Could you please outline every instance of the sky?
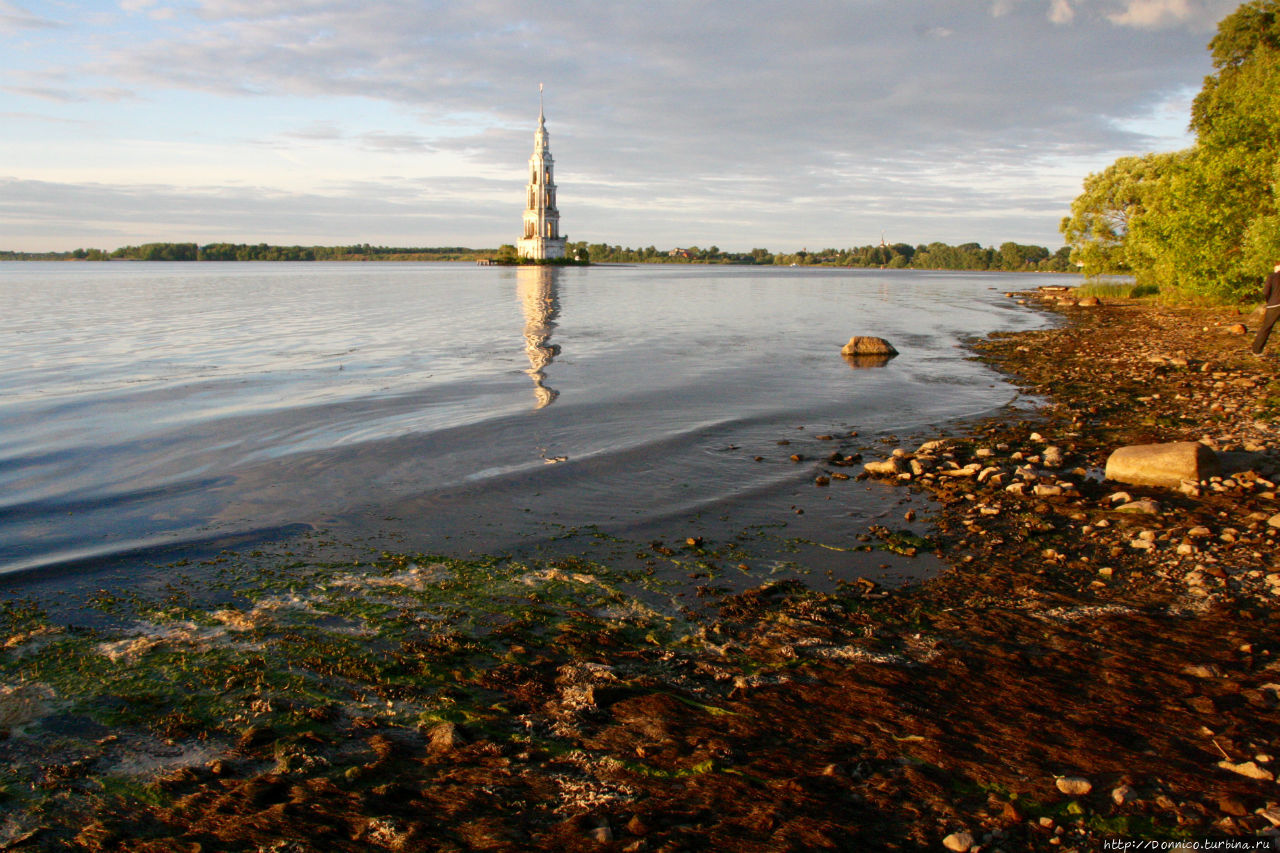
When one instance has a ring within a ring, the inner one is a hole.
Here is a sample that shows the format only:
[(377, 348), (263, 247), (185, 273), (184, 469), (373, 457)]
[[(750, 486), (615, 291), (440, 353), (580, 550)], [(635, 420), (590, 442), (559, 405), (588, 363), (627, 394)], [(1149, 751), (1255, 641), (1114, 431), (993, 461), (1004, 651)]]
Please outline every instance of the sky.
[(166, 241), (495, 247), (518, 239), (542, 82), (563, 232), (571, 239), (639, 247), (716, 246), (726, 251), (815, 249), (892, 242), (1063, 245), (1058, 226), (1085, 177), (1124, 155), (1186, 148), (1190, 101), (1211, 69), (1206, 44), (1236, 0), (470, 0), (130, 0), (81, 2), (0, 0), (0, 250), (45, 251)]

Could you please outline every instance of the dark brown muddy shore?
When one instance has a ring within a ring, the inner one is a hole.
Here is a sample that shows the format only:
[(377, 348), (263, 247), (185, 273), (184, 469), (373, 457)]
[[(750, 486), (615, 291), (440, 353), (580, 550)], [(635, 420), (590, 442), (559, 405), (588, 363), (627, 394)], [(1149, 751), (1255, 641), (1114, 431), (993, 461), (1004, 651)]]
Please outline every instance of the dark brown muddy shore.
[[(57, 753), (31, 736), (55, 740), (93, 714), (34, 723), (10, 707), (0, 763), (35, 777), (29, 788), (0, 788), (0, 808), (12, 808), (0, 849), (168, 851), (504, 850), (661, 851), (726, 850), (1102, 850), (1107, 839), (1250, 838), (1280, 826), (1280, 625), (1277, 621), (1280, 453), (1275, 355), (1255, 359), (1228, 312), (1117, 303), (1090, 309), (1055, 305), (1068, 319), (1061, 327), (974, 342), (975, 353), (1041, 399), (1042, 405), (966, 426), (925, 449), (898, 448), (904, 475), (913, 459), (930, 458), (923, 474), (891, 478), (901, 488), (924, 489), (935, 497), (935, 531), (924, 543), (883, 527), (867, 531), (867, 541), (900, 549), (931, 548), (951, 568), (929, 582), (888, 593), (869, 583), (822, 595), (791, 582), (719, 598), (709, 589), (704, 617), (673, 628), (671, 617), (645, 619), (582, 606), (540, 623), (489, 625), (482, 641), (430, 625), (404, 607), (382, 614), (398, 631), (373, 648), (331, 639), (289, 664), (264, 656), (231, 661), (204, 682), (235, 703), (223, 720), (160, 704), (147, 711), (152, 754), (167, 746), (187, 756), (126, 787), (101, 784), (102, 768), (135, 736), (103, 726)], [(1108, 453), (1124, 444), (1202, 440), (1221, 453), (1227, 476), (1189, 493), (1109, 483), (1100, 476)], [(357, 712), (288, 680), (305, 668), (344, 683), (364, 708), (407, 703), (428, 688), (449, 711), (411, 724), (393, 716)], [(10, 607), (4, 654), (36, 660), (53, 631)], [(432, 568), (388, 555), (388, 579), (430, 580)], [(265, 631), (244, 612), (217, 617), (249, 640)], [(542, 570), (567, 583), (588, 569), (565, 560)], [(1154, 512), (1120, 511), (1120, 492), (1155, 501)], [(55, 670), (19, 662), (9, 670), (35, 682)], [(159, 647), (115, 646), (105, 652), (112, 663)], [(721, 542), (656, 545), (716, 555)], [(861, 469), (816, 466), (815, 479)], [(299, 627), (283, 639), (304, 648)]]

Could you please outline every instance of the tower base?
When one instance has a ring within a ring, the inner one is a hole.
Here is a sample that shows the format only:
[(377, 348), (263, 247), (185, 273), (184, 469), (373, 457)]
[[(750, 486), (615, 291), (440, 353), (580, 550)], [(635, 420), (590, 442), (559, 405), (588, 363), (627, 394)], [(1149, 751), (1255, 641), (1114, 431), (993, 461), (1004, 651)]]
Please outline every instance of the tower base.
[(533, 260), (543, 260), (565, 258), (566, 242), (564, 238), (531, 238), (519, 240), (517, 244), (517, 254), (522, 258)]

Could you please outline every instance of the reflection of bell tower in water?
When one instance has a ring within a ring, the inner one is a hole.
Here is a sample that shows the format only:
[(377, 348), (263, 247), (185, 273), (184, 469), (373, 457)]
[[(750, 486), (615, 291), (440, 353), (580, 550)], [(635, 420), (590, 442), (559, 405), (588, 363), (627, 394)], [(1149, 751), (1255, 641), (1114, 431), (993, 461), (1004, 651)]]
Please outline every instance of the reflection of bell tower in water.
[(521, 304), (525, 322), (524, 328), (525, 350), (531, 365), (526, 373), (534, 380), (535, 408), (540, 409), (550, 404), (558, 396), (558, 392), (545, 385), (545, 369), (560, 352), (560, 346), (549, 342), (555, 329), (560, 307), (558, 299), (556, 276), (559, 270), (544, 266), (521, 266), (516, 269), (517, 297)]

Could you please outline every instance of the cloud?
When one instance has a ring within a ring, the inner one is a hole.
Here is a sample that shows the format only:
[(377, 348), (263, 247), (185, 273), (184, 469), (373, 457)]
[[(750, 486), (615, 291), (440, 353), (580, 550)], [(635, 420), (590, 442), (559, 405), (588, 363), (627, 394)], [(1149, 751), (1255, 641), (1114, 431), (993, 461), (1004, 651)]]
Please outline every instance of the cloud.
[(116, 102), (135, 97), (135, 93), (129, 90), (120, 88), (94, 88), (76, 89), (68, 87), (44, 86), (4, 86), (0, 90), (17, 94), (65, 104), (96, 102), (94, 101)]
[(285, 132), (281, 134), (284, 138), (310, 141), (333, 141), (347, 138), (345, 133), (335, 122), (317, 122), (302, 128)]
[[(491, 205), (473, 200), (474, 186), (459, 187), (448, 181), (365, 183), (332, 186), (312, 193), (284, 193), (268, 187), (214, 186), (183, 188), (154, 184), (110, 185), (0, 179), (0, 228), (10, 239), (47, 233), (53, 227), (65, 235), (59, 245), (96, 245), (99, 249), (150, 241), (269, 242), (312, 245), (370, 241), (416, 245), (466, 245), (477, 231), (505, 223), (490, 223)], [(518, 229), (518, 219), (507, 230)], [(67, 217), (74, 210), (74, 222)]]
[(359, 147), (369, 151), (430, 153), (441, 149), (432, 139), (420, 134), (373, 131), (356, 134), (349, 133), (334, 122), (317, 122), (302, 128), (284, 132), (276, 140), (265, 140), (262, 144), (272, 147), (286, 146), (295, 141), (322, 143), (354, 143)]
[(989, 7), (989, 14), (996, 18), (1012, 15), (1016, 12), (1038, 12), (1048, 6), (1046, 16), (1049, 21), (1058, 25), (1072, 23), (1080, 16), (1105, 20), (1116, 26), (1144, 29), (1164, 29), (1180, 27), (1200, 32), (1213, 29), (1216, 22), (1236, 8), (1239, 0), (993, 0)]
[[(9, 92), (67, 104), (136, 91), (121, 132), (163, 134), (175, 147), (231, 137), (258, 159), (238, 178), (235, 156), (219, 158), (217, 180), (261, 181), (264, 147), (321, 186), (341, 173), (366, 182), (362, 191), (383, 192), (394, 169), (409, 183), (445, 169), (476, 192), (471, 221), (491, 223), (462, 244), (500, 235), (516, 221), (537, 111), (537, 82), (543, 81), (566, 230), (610, 242), (708, 242), (782, 247), (787, 235), (809, 233), (804, 242), (846, 242), (879, 219), (915, 223), (921, 241), (967, 216), (998, 232), (969, 239), (1055, 241), (1057, 222), (1083, 177), (1123, 153), (1142, 153), (1156, 135), (1150, 126), (1124, 119), (1146, 115), (1209, 71), (1203, 28), (1231, 0), (905, 0), (894, 4), (832, 3), (827, 0), (756, 0), (749, 15), (727, 17), (712, 6), (679, 0), (653, 0), (640, 15), (634, 5), (560, 0), (553, 16), (526, 0), (480, 0), (467, 4), (349, 0), (193, 0), (189, 5), (122, 0), (132, 15), (114, 31), (83, 33), (68, 56), (6, 83)], [(175, 10), (173, 22), (145, 17), (161, 8)], [(731, 233), (707, 233), (731, 222)], [(492, 179), (511, 189), (502, 197)]]
[(0, 117), (8, 121), (19, 122), (17, 121), (33, 122), (81, 128), (90, 125), (87, 121), (80, 119), (26, 112), (0, 112)]
[(1189, 25), (1196, 29), (1203, 30), (1212, 28), (1214, 24), (1237, 6), (1236, 0), (1201, 0), (1197, 3), (1192, 0), (1124, 0), (1121, 10), (1106, 14), (1106, 18), (1115, 25), (1143, 29), (1159, 29)]
[(36, 16), (20, 6), (6, 0), (0, 0), (0, 32), (12, 32), (22, 30), (57, 29), (62, 27), (63, 25), (53, 20)]

